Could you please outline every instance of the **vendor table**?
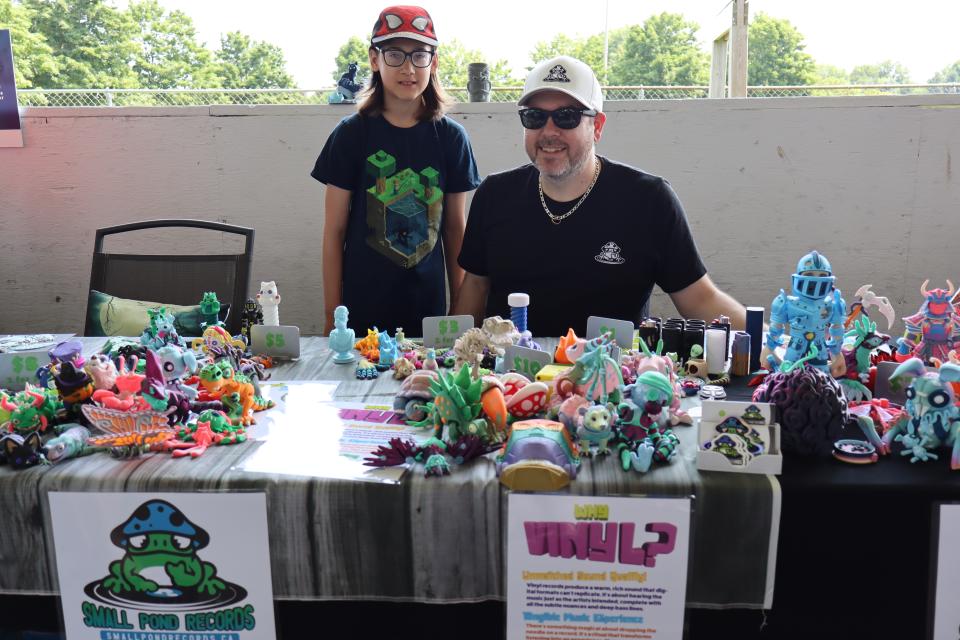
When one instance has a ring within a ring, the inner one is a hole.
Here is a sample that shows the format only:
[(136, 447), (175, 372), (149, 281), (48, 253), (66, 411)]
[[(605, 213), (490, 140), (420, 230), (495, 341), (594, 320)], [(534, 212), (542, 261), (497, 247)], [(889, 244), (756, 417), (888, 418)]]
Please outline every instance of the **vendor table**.
[[(772, 610), (764, 613), (747, 611), (688, 611), (693, 637), (734, 637), (744, 640), (755, 638), (926, 638), (934, 593), (932, 562), (936, 560), (934, 512), (939, 502), (960, 502), (960, 472), (950, 470), (948, 449), (938, 451), (939, 460), (912, 464), (897, 451), (873, 465), (850, 465), (831, 459), (808, 459), (785, 455), (780, 480), (783, 504), (776, 572), (776, 597)], [(752, 390), (737, 382), (728, 389), (729, 399), (748, 399)]]
[[(51, 467), (36, 467), (19, 472), (0, 466), (0, 548), (4, 563), (0, 576), (0, 594), (54, 594), (58, 588), (47, 495), (50, 491), (112, 492), (259, 491), (266, 492), (274, 594), (278, 599), (335, 600), (341, 599), (431, 602), (465, 602), (504, 598), (505, 521), (508, 492), (496, 478), (492, 456), (453, 469), (452, 476), (424, 479), (421, 469), (408, 472), (399, 485), (276, 474), (248, 473), (235, 468), (261, 444), (253, 442), (235, 446), (215, 447), (196, 460), (184, 460), (154, 453), (124, 462), (99, 453)], [(780, 487), (774, 476), (697, 471), (695, 427), (676, 428), (682, 444), (672, 464), (657, 466), (645, 475), (623, 471), (613, 459), (584, 460), (577, 478), (564, 492), (600, 496), (694, 496), (688, 604), (695, 607), (768, 608), (772, 602), (774, 568), (780, 511)], [(335, 365), (324, 338), (303, 338), (300, 360), (270, 370), (275, 380), (342, 380), (335, 397), (342, 401), (390, 404), (398, 383), (387, 374), (374, 381), (356, 381), (353, 365)], [(103, 340), (84, 339), (87, 354), (97, 349)]]

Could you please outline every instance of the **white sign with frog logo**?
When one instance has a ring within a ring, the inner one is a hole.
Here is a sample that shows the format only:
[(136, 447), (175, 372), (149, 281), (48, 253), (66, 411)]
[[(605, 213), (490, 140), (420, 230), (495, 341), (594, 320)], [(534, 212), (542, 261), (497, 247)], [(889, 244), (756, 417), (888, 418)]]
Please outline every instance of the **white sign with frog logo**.
[(274, 640), (275, 631), (267, 530), (265, 493), (178, 493), (164, 494), (51, 492), (49, 497), (65, 632), (67, 640), (161, 640), (174, 637), (180, 640)]
[(960, 593), (960, 553), (957, 549), (956, 541), (960, 535), (960, 504), (939, 504), (939, 546), (932, 551), (936, 554), (936, 592), (933, 640), (956, 640), (960, 635), (960, 609), (957, 605), (958, 593)]

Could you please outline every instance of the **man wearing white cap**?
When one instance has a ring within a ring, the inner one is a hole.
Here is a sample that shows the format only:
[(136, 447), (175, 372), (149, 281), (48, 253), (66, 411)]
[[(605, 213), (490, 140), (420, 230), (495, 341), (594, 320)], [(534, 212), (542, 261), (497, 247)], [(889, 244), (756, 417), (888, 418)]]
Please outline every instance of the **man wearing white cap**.
[(710, 320), (722, 314), (730, 317), (734, 327), (744, 328), (746, 311), (737, 301), (717, 288), (707, 274), (678, 199), (666, 180), (596, 155), (595, 147), (606, 125), (601, 88), (590, 67), (572, 57), (562, 56), (539, 63), (529, 74), (519, 103), (525, 150), (533, 163), (487, 177), (474, 194), (459, 262), (467, 273), (454, 311), (478, 318), (507, 314), (507, 295), (516, 291), (531, 294), (531, 327), (535, 335), (560, 336), (570, 327), (582, 336), (589, 314), (637, 321), (646, 307), (654, 283), (667, 293), (683, 316)]

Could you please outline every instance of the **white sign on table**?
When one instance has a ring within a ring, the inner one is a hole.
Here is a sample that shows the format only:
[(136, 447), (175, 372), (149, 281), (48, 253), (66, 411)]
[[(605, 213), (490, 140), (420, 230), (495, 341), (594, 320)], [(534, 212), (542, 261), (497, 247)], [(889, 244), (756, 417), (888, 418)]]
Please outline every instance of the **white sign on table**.
[(597, 316), (589, 316), (587, 322), (587, 331), (586, 338), (589, 340), (600, 336), (605, 333), (610, 333), (613, 340), (616, 344), (623, 348), (629, 349), (633, 347), (634, 332), (635, 328), (631, 321), (615, 319)]
[(66, 640), (105, 640), (131, 638), (150, 640), (175, 637), (179, 640), (272, 640), (276, 638), (264, 493), (142, 493), (50, 492), (49, 498)]
[(338, 382), (286, 382), (272, 380), (259, 383), (264, 396), (276, 403), (272, 409), (256, 414), (257, 423), (247, 433), (260, 444), (236, 467), (244, 472), (295, 475), (397, 484), (410, 465), (375, 467), (365, 465), (365, 459), (394, 438), (414, 441), (427, 439), (432, 430), (408, 426), (403, 416), (390, 405), (334, 402), (332, 397)]
[(960, 538), (960, 504), (941, 504), (940, 508), (939, 521), (939, 539), (936, 576), (936, 592), (933, 640), (956, 640), (960, 635), (960, 607), (957, 602), (960, 597), (960, 549), (956, 543)]
[(515, 345), (511, 345), (506, 348), (504, 356), (504, 370), (514, 370), (532, 381), (535, 380), (536, 375), (542, 367), (552, 363), (553, 359), (552, 353), (544, 351), (527, 348)]
[(47, 350), (70, 338), (75, 334), (67, 334), (42, 334), (0, 335), (0, 388), (15, 391), (23, 390), (26, 383), (39, 384), (36, 372), (39, 367), (50, 362)]
[(455, 341), (468, 330), (474, 327), (474, 318), (469, 315), (459, 315), (457, 316), (441, 316), (425, 317), (422, 322), (423, 342), (425, 347), (430, 347), (439, 350), (444, 350), (453, 348)]
[(300, 356), (300, 335), (299, 328), (295, 326), (268, 326), (255, 324), (250, 327), (251, 343), (251, 349), (253, 353), (265, 355), (275, 358), (297, 360)]
[(543, 638), (570, 640), (588, 638), (682, 638), (689, 542), (690, 506), (689, 498), (636, 498), (528, 494), (509, 495), (507, 582), (507, 639), (512, 640)]

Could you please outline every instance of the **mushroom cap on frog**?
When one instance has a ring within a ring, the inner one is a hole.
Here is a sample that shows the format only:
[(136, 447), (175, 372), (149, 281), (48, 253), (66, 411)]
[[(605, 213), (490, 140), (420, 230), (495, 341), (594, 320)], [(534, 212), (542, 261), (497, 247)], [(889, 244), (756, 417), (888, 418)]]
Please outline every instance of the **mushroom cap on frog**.
[(125, 547), (128, 539), (133, 536), (154, 533), (165, 533), (192, 538), (194, 549), (204, 548), (209, 542), (209, 535), (204, 529), (193, 523), (175, 506), (163, 500), (155, 499), (144, 503), (129, 517), (127, 521), (113, 529), (110, 536), (113, 543), (118, 546)]

